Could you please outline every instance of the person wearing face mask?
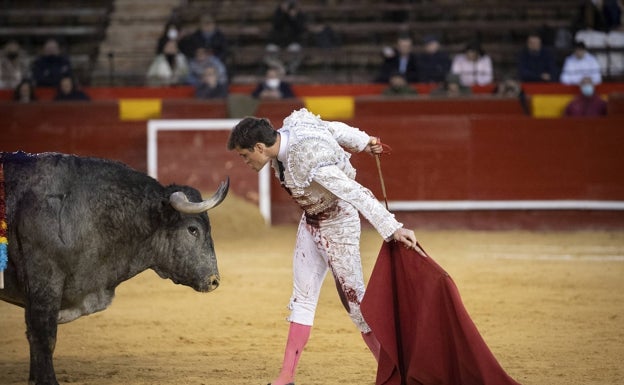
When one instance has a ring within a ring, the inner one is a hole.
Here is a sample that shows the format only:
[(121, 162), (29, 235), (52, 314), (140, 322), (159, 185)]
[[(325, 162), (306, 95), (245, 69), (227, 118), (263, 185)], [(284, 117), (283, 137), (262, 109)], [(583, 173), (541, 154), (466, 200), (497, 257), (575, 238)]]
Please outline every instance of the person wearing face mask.
[(6, 43), (0, 56), (0, 88), (5, 89), (15, 89), (22, 80), (30, 77), (29, 62), (26, 54), (22, 51), (18, 42), (14, 40), (12, 40)]
[(251, 94), (253, 98), (259, 99), (272, 100), (290, 98), (294, 98), (295, 95), (290, 84), (282, 80), (280, 70), (276, 68), (270, 67), (266, 70), (264, 81), (260, 82)]
[(148, 69), (146, 77), (147, 84), (151, 86), (165, 86), (180, 85), (184, 83), (188, 76), (189, 72), (189, 66), (186, 57), (178, 51), (177, 42), (174, 40), (168, 40), (163, 48), (163, 51), (154, 58)]
[(163, 48), (167, 41), (172, 40), (179, 41), (181, 37), (181, 29), (177, 22), (173, 21), (168, 21), (165, 25), (164, 29), (158, 40), (156, 49), (155, 54), (162, 52)]
[(603, 116), (607, 115), (607, 102), (601, 98), (599, 94), (596, 94), (594, 84), (591, 77), (584, 77), (579, 84), (580, 94), (575, 97), (566, 107), (564, 111), (564, 116), (572, 117), (573, 116)]

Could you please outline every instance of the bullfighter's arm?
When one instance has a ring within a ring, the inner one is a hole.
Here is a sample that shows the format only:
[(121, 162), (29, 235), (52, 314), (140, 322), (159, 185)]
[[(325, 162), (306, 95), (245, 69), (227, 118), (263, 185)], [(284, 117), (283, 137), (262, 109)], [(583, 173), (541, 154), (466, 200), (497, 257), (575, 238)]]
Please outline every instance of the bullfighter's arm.
[(335, 165), (330, 165), (319, 168), (314, 175), (313, 180), (328, 190), (339, 198), (351, 203), (375, 228), (382, 237), (386, 240), (390, 240), (396, 230), (404, 226), (395, 219), (394, 215), (384, 208), (382, 204), (373, 196), (372, 192), (354, 180), (351, 179)]
[(343, 147), (352, 152), (360, 152), (364, 150), (371, 140), (370, 136), (357, 128), (348, 125), (342, 122), (334, 121), (326, 121), (329, 130), (336, 141)]

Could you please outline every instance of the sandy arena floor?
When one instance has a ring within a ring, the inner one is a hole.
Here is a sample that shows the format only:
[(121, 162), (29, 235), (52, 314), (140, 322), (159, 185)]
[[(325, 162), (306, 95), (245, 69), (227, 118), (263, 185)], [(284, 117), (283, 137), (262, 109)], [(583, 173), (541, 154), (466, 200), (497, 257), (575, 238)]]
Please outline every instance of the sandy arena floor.
[[(234, 197), (228, 197), (224, 204), (210, 212), (222, 279), (222, 286), (213, 293), (201, 294), (161, 279), (150, 270), (120, 285), (110, 309), (59, 327), (55, 364), (59, 382), (67, 384), (116, 385), (160, 384), (265, 385), (279, 370), (288, 326), (286, 305), (291, 291), (290, 261), (295, 235), (295, 227), (265, 228), (256, 209)], [(615, 385), (624, 383), (624, 233), (590, 232), (549, 233), (503, 232), (417, 231), (417, 236), (432, 257), (450, 273), (458, 286), (466, 307), (492, 351), (509, 374), (524, 385)], [(297, 385), (374, 385), (376, 363), (341, 306), (332, 281), (328, 279), (322, 293), (315, 326), (299, 367)], [(26, 384), (28, 376), (28, 350), (22, 309), (0, 301), (0, 384)], [(363, 232), (362, 253), (366, 277), (370, 275), (381, 241), (377, 233), (369, 229)]]

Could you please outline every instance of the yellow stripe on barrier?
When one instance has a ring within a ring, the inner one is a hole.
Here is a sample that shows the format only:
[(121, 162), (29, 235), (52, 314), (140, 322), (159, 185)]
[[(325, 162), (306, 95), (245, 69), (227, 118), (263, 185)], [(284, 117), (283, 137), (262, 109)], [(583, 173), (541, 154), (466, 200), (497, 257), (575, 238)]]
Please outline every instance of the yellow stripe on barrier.
[(162, 103), (161, 99), (119, 99), (119, 116), (120, 120), (144, 120), (160, 118), (162, 109)]
[(574, 97), (574, 95), (565, 94), (545, 95), (536, 94), (531, 96), (532, 112), (533, 116), (537, 118), (554, 118), (563, 116), (563, 113), (567, 105)]
[(303, 98), (306, 108), (311, 112), (315, 114), (320, 115), (322, 119), (351, 119), (354, 115), (354, 98), (351, 96), (329, 96), (325, 97), (305, 97)]

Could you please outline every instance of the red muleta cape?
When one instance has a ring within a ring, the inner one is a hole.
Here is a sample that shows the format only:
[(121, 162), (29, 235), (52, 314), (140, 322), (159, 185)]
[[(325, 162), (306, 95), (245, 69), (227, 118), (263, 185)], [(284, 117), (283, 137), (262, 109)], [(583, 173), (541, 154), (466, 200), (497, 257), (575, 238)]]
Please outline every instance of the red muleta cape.
[(376, 385), (520, 385), (507, 375), (485, 343), (462, 303), (458, 290), (452, 279), (432, 258), (424, 256), (395, 242), (383, 243), (360, 307), (364, 317), (381, 344), (381, 354), (378, 367)]

